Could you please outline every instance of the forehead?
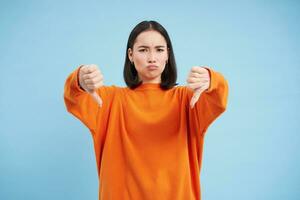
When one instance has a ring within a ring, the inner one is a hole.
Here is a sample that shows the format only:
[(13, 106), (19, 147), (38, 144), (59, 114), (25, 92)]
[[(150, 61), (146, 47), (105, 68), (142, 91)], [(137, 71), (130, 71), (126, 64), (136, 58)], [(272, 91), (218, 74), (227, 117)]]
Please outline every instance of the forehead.
[(152, 31), (146, 31), (141, 33), (137, 36), (136, 41), (134, 45), (138, 47), (142, 45), (145, 46), (150, 46), (148, 47), (155, 46), (166, 46), (166, 41), (165, 39), (159, 32), (151, 30)]

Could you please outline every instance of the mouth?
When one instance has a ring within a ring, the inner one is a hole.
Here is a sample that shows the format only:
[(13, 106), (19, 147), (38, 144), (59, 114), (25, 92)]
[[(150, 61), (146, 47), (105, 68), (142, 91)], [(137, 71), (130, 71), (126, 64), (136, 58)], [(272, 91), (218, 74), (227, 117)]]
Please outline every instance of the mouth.
[(154, 70), (158, 69), (158, 66), (154, 65), (149, 65), (148, 64), (147, 69), (152, 70)]

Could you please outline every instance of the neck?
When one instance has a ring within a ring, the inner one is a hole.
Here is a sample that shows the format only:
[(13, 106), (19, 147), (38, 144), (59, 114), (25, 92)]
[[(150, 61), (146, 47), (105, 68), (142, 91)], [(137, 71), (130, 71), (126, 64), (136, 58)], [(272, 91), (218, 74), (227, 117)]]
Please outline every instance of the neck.
[(154, 79), (150, 79), (142, 78), (142, 80), (143, 84), (148, 83), (154, 83), (158, 84), (161, 83), (161, 77), (159, 77)]

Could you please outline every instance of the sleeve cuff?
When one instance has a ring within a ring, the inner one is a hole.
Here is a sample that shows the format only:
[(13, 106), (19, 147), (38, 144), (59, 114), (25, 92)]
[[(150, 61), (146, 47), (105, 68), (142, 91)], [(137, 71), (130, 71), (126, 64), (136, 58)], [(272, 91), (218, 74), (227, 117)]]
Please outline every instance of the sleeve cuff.
[(206, 93), (210, 93), (215, 87), (215, 76), (214, 72), (211, 68), (205, 67), (204, 68), (208, 70), (210, 78), (210, 84), (209, 88), (205, 90)]
[(74, 88), (78, 91), (83, 92), (87, 92), (80, 86), (79, 81), (79, 71), (82, 66), (81, 64), (74, 72), (74, 74), (72, 84)]

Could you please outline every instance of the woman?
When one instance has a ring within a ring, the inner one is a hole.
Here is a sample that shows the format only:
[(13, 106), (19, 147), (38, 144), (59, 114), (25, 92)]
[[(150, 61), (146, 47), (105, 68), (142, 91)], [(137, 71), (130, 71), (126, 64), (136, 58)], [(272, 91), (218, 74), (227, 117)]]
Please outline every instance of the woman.
[(208, 67), (194, 66), (191, 70), (187, 79), (187, 86), (180, 86), (176, 84), (177, 74), (176, 65), (172, 45), (166, 30), (157, 21), (143, 21), (132, 30), (127, 43), (125, 64), (123, 73), (125, 81), (128, 87), (107, 86), (103, 85), (103, 76), (96, 65), (83, 65), (74, 70), (67, 79), (65, 84), (64, 99), (67, 110), (85, 124), (91, 132), (93, 139), (99, 179), (99, 200), (125, 200), (129, 199), (144, 200), (184, 200), (201, 199), (200, 182), (200, 173), (204, 136), (209, 125), (226, 109), (228, 92), (227, 82), (221, 74)]

